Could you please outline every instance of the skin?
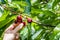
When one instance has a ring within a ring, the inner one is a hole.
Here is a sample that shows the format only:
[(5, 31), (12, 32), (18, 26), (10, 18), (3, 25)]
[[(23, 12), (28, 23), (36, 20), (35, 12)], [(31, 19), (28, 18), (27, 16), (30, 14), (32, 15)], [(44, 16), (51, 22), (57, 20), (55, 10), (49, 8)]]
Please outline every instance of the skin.
[(23, 27), (23, 23), (18, 23), (16, 24), (14, 23), (8, 27), (5, 31), (4, 35), (3, 40), (19, 40), (19, 35), (18, 31), (22, 29)]

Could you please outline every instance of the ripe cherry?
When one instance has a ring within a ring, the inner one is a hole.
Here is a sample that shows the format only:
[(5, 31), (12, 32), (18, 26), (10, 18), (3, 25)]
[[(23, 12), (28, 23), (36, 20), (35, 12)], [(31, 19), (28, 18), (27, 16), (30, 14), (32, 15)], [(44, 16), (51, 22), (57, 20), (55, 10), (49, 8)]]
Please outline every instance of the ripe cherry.
[(20, 23), (22, 23), (22, 20), (15, 20), (15, 24)]
[(22, 22), (22, 16), (17, 16), (17, 22)]
[(31, 23), (32, 21), (31, 17), (30, 19), (29, 17), (27, 20), (28, 23)]
[(17, 19), (22, 20), (22, 16), (18, 15), (20, 16), (17, 16)]

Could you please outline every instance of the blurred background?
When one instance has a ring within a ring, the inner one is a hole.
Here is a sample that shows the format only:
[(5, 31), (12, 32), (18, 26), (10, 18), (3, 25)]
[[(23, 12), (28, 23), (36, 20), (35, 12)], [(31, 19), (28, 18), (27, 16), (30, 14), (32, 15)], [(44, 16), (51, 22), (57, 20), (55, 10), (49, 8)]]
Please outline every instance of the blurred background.
[[(6, 28), (10, 26), (9, 25), (13, 23), (15, 20), (17, 16), (18, 15), (22, 15), (23, 17), (23, 22), (24, 20), (27, 24), (23, 29), (19, 31), (20, 35), (20, 40), (60, 40), (60, 0), (0, 0), (0, 40), (3, 40), (3, 35)], [(32, 19), (34, 21), (31, 23), (27, 23), (27, 19), (24, 17), (28, 17)]]

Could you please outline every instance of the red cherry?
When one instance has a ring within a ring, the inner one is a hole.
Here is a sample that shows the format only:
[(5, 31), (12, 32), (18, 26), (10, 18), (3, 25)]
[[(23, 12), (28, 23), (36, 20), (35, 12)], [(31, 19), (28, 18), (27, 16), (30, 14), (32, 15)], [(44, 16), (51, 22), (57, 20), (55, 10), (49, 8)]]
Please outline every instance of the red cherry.
[(22, 22), (22, 16), (17, 16), (17, 22)]
[(26, 24), (26, 22), (22, 22), (23, 24), (24, 27)]
[(31, 23), (32, 21), (31, 17), (30, 19), (29, 17), (27, 20), (28, 23)]
[(15, 20), (15, 24), (20, 23), (22, 23), (22, 20)]
[(18, 21), (19, 20), (22, 20), (22, 16), (17, 16)]
[(21, 23), (22, 21), (23, 20), (18, 20), (16, 21)]

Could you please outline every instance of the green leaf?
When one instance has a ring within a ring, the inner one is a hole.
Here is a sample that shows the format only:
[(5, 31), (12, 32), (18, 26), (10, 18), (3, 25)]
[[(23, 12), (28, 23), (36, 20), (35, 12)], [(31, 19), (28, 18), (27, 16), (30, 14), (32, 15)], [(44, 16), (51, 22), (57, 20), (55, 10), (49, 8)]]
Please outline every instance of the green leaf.
[(24, 1), (28, 4), (25, 8), (25, 13), (30, 14), (31, 10), (31, 4), (30, 0), (26, 0)]
[(60, 1), (60, 0), (50, 0), (47, 4), (46, 8), (50, 9), (54, 9), (54, 8)]
[(24, 1), (14, 1), (11, 3), (15, 3), (22, 6), (27, 6), (27, 3)]
[(33, 40), (36, 39), (38, 39), (36, 38), (40, 35), (43, 30), (44, 29), (41, 29), (35, 33), (32, 37)]
[(55, 40), (55, 37), (57, 40), (56, 36), (60, 31), (60, 24), (58, 24), (54, 29), (50, 37), (51, 37), (50, 40)]
[(16, 16), (12, 16), (12, 17), (6, 19), (0, 22), (0, 28), (2, 28), (3, 27), (14, 19), (16, 18)]
[(10, 12), (8, 11), (4, 11), (3, 15), (0, 17), (0, 22), (6, 19), (6, 18)]
[(1, 17), (3, 13), (3, 9), (4, 10), (2, 6), (0, 6), (0, 17)]
[(52, 10), (60, 1), (60, 0), (54, 0), (53, 4), (52, 5)]
[(27, 27), (26, 27), (22, 29), (20, 33), (21, 40), (23, 40), (27, 38), (28, 37), (27, 33), (28, 35), (28, 31)]
[(5, 27), (0, 28), (0, 37), (3, 37), (3, 34), (6, 28), (8, 28), (12, 23), (12, 21), (10, 22), (4, 26)]

